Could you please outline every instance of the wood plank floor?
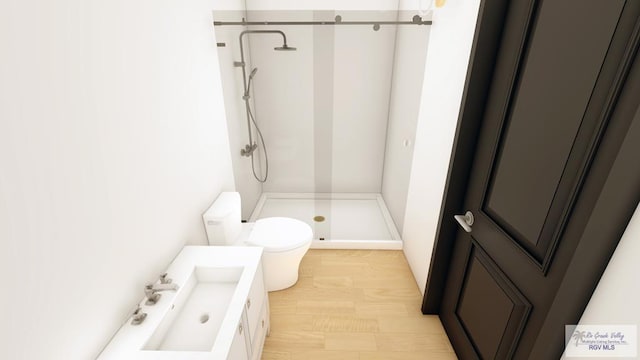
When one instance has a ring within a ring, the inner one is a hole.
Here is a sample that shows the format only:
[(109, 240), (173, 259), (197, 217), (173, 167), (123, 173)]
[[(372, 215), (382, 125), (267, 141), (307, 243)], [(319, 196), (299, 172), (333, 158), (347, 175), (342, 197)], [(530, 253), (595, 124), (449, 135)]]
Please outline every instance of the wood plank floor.
[(289, 289), (269, 293), (271, 316), (271, 330), (264, 347), (262, 360), (366, 360), (457, 359), (438, 317), (430, 315), (422, 315), (420, 309), (422, 298), (402, 251), (376, 250), (309, 250), (301, 262), (299, 283)]

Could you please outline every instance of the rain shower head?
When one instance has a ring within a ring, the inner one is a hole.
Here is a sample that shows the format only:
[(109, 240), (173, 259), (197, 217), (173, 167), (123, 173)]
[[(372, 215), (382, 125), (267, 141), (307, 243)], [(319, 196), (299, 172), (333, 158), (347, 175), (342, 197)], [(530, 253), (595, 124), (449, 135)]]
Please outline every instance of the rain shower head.
[(279, 51), (296, 51), (297, 49), (298, 48), (288, 46), (286, 43), (282, 45), (284, 46), (279, 47), (275, 47), (274, 50)]

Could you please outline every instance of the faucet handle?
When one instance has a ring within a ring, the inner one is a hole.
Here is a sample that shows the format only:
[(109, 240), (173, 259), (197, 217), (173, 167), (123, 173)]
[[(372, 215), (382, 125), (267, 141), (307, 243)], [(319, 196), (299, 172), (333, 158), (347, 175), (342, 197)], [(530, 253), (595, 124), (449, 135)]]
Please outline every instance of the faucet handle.
[(167, 277), (168, 274), (166, 272), (162, 274), (161, 274), (159, 278), (161, 284), (167, 284), (172, 283), (172, 279)]
[(144, 321), (147, 316), (147, 314), (143, 312), (141, 308), (138, 304), (137, 307), (135, 311), (133, 312), (132, 317), (131, 324), (134, 325), (139, 325)]

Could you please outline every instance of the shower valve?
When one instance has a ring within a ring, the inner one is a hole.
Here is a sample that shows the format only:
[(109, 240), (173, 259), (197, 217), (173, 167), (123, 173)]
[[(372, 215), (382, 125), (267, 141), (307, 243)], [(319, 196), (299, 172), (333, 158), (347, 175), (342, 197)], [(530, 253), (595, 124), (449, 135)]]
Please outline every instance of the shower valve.
[(248, 157), (252, 155), (252, 154), (257, 148), (257, 143), (255, 143), (252, 145), (247, 144), (242, 150), (241, 148), (241, 155), (244, 156)]

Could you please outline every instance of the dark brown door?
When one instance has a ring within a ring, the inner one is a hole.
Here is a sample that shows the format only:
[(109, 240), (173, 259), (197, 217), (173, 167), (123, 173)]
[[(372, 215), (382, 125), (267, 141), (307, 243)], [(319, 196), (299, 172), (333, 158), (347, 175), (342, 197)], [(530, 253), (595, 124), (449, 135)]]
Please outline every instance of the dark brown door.
[[(612, 122), (631, 122), (629, 112), (618, 114), (615, 110), (629, 104), (637, 107), (639, 70), (633, 63), (638, 45), (639, 2), (618, 0), (510, 1), (507, 11), (491, 84), (487, 98), (464, 203), (461, 215), (468, 210), (474, 215), (471, 229), (459, 228), (442, 301), (441, 318), (458, 356), (464, 359), (491, 359), (528, 358), (543, 326), (578, 241), (579, 232), (567, 232), (569, 226), (577, 227), (586, 219), (575, 217), (576, 204), (583, 195), (583, 185), (593, 171), (592, 164), (600, 149)], [(475, 49), (476, 56), (481, 56), (482, 49)]]

